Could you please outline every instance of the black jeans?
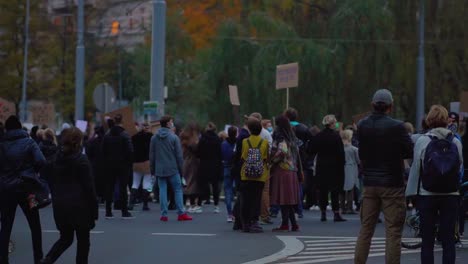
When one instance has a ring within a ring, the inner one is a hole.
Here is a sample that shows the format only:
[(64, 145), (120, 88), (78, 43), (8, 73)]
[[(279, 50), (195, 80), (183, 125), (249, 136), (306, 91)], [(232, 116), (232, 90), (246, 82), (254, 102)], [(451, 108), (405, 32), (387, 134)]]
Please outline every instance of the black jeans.
[(118, 179), (119, 182), (119, 200), (121, 203), (122, 212), (128, 212), (128, 196), (127, 189), (129, 178), (129, 168), (118, 168), (120, 167), (109, 168), (108, 166), (107, 171), (106, 194), (105, 201), (106, 199), (106, 210), (109, 214), (112, 210), (112, 205), (114, 192), (115, 184)]
[(328, 203), (328, 196), (331, 192), (332, 209), (335, 213), (339, 211), (339, 195), (342, 190), (343, 189), (338, 187), (330, 184), (322, 184), (320, 185), (319, 186), (319, 191), (320, 207), (321, 211), (326, 211)]
[(420, 196), (418, 199), (417, 205), (420, 215), (420, 223), (422, 240), (421, 259), (421, 263), (426, 264), (434, 264), (434, 258), (435, 227), (437, 222), (439, 223), (438, 228), (438, 237), (441, 241), (443, 250), (442, 264), (451, 264), (455, 263), (456, 252), (455, 245), (455, 229), (459, 206), (459, 197), (454, 195), (452, 196), (446, 195), (444, 196)]
[(90, 247), (90, 229), (85, 229), (75, 230), (71, 228), (69, 229), (65, 229), (60, 231), (60, 236), (59, 240), (55, 243), (47, 255), (47, 259), (50, 263), (54, 263), (73, 243), (75, 232), (77, 239), (77, 247), (76, 264), (88, 264), (88, 259)]
[(31, 231), (33, 248), (34, 263), (38, 263), (43, 258), (42, 243), (42, 233), (39, 213), (37, 209), (30, 209), (26, 200), (26, 194), (11, 194), (5, 194), (0, 196), (0, 214), (1, 218), (0, 241), (0, 264), (8, 264), (8, 248), (13, 225), (15, 218), (17, 205), (20, 206), (28, 222)]
[(264, 184), (263, 182), (255, 181), (241, 181), (240, 194), (241, 192), (240, 214), (242, 225), (245, 230), (254, 222), (258, 221), (258, 217), (260, 213), (262, 192), (263, 192)]
[[(208, 188), (211, 189), (213, 196), (214, 205), (217, 206), (218, 206), (220, 197), (221, 187), (221, 181), (215, 179), (212, 179), (208, 180)], [(208, 194), (208, 199), (210, 198)]]
[(289, 223), (290, 221), (292, 226), (298, 225), (297, 224), (295, 217), (295, 210), (294, 208), (298, 206), (292, 205), (280, 205), (281, 209), (282, 221), (281, 225), (284, 226), (289, 226)]

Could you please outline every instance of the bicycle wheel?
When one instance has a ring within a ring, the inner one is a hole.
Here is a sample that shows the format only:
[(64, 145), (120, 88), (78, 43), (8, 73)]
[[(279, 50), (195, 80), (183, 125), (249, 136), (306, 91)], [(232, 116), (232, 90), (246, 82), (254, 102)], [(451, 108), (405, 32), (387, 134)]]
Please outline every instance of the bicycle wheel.
[(402, 235), (402, 240), (401, 245), (403, 248), (410, 249), (416, 249), (421, 248), (422, 244), (422, 238), (421, 240), (419, 225), (420, 221), (419, 214), (411, 214), (406, 217), (405, 223)]

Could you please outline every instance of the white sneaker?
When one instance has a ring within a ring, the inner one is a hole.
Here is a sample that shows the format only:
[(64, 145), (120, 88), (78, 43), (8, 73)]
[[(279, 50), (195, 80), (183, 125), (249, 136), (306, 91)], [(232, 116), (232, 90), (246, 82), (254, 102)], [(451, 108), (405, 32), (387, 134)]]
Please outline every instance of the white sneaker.
[(232, 223), (234, 220), (233, 216), (229, 215), (227, 218), (227, 222), (230, 223)]
[(198, 206), (197, 206), (193, 208), (193, 213), (197, 213), (198, 214), (203, 213), (203, 211), (202, 207)]
[(215, 206), (214, 211), (214, 213), (218, 214), (219, 212), (220, 214), (220, 210), (218, 206)]
[(187, 210), (188, 213), (194, 213), (194, 209), (196, 208), (193, 207), (189, 207)]

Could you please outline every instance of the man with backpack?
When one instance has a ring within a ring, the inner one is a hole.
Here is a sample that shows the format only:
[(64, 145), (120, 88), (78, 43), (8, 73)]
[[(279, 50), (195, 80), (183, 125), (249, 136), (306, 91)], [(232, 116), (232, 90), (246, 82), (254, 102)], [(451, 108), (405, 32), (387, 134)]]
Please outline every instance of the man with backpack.
[(260, 134), (262, 130), (261, 120), (253, 117), (249, 117), (247, 121), (247, 126), (250, 132), (250, 136), (242, 141), (242, 150), (241, 159), (243, 163), (241, 168), (240, 199), (240, 215), (243, 231), (250, 233), (259, 233), (264, 231), (258, 224), (258, 216), (260, 211), (262, 194), (265, 183), (269, 174), (268, 161), (269, 150), (268, 141), (261, 138)]
[(355, 264), (365, 264), (369, 254), (371, 242), (381, 210), (385, 216), (386, 238), (386, 250), (385, 255), (387, 264), (395, 264), (400, 263), (401, 253), (401, 240), (406, 212), (406, 201), (404, 193), (404, 182), (403, 175), (404, 171), (403, 160), (411, 158), (413, 153), (413, 144), (401, 121), (395, 120), (387, 116), (392, 112), (393, 100), (391, 92), (385, 89), (380, 89), (374, 95), (372, 101), (374, 112), (369, 116), (359, 122), (357, 134), (359, 142), (359, 154), (363, 171), (363, 186), (361, 212), (361, 228), (355, 251)]
[(443, 264), (454, 264), (456, 252), (455, 247), (456, 239), (454, 234), (458, 215), (460, 194), (459, 190), (460, 186), (459, 173), (463, 161), (462, 146), (452, 130), (447, 129), (449, 118), (448, 112), (443, 106), (433, 105), (425, 120), (431, 130), (417, 140), (414, 150), (414, 158), (410, 173), (406, 192), (406, 196), (417, 196), (416, 204), (420, 217), (420, 227), (422, 240), (421, 257), (421, 263), (434, 263), (434, 248), (436, 223), (438, 223), (438, 236), (443, 246)]
[(104, 136), (102, 144), (102, 153), (104, 160), (104, 166), (106, 174), (106, 188), (105, 192), (106, 208), (106, 219), (113, 219), (112, 206), (115, 182), (118, 181), (120, 201), (121, 201), (121, 210), (123, 219), (130, 219), (134, 218), (128, 210), (128, 193), (127, 188), (132, 170), (133, 148), (132, 142), (129, 135), (122, 126), (122, 115), (119, 114), (114, 117), (115, 126), (111, 127), (108, 133)]

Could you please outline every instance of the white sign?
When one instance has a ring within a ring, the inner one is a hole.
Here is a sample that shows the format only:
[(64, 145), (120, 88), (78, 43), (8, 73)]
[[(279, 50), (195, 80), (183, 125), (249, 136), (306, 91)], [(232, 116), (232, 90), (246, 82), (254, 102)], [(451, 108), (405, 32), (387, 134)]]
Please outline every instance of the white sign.
[(297, 63), (289, 63), (291, 64), (278, 65), (276, 69), (276, 89), (282, 89), (289, 88), (298, 87), (299, 77), (299, 64)]
[(76, 120), (76, 122), (75, 127), (76, 127), (82, 131), (84, 133), (86, 133), (88, 122), (83, 120)]
[(229, 91), (230, 101), (232, 105), (236, 106), (240, 106), (240, 103), (238, 93), (238, 87), (234, 85), (229, 85)]

